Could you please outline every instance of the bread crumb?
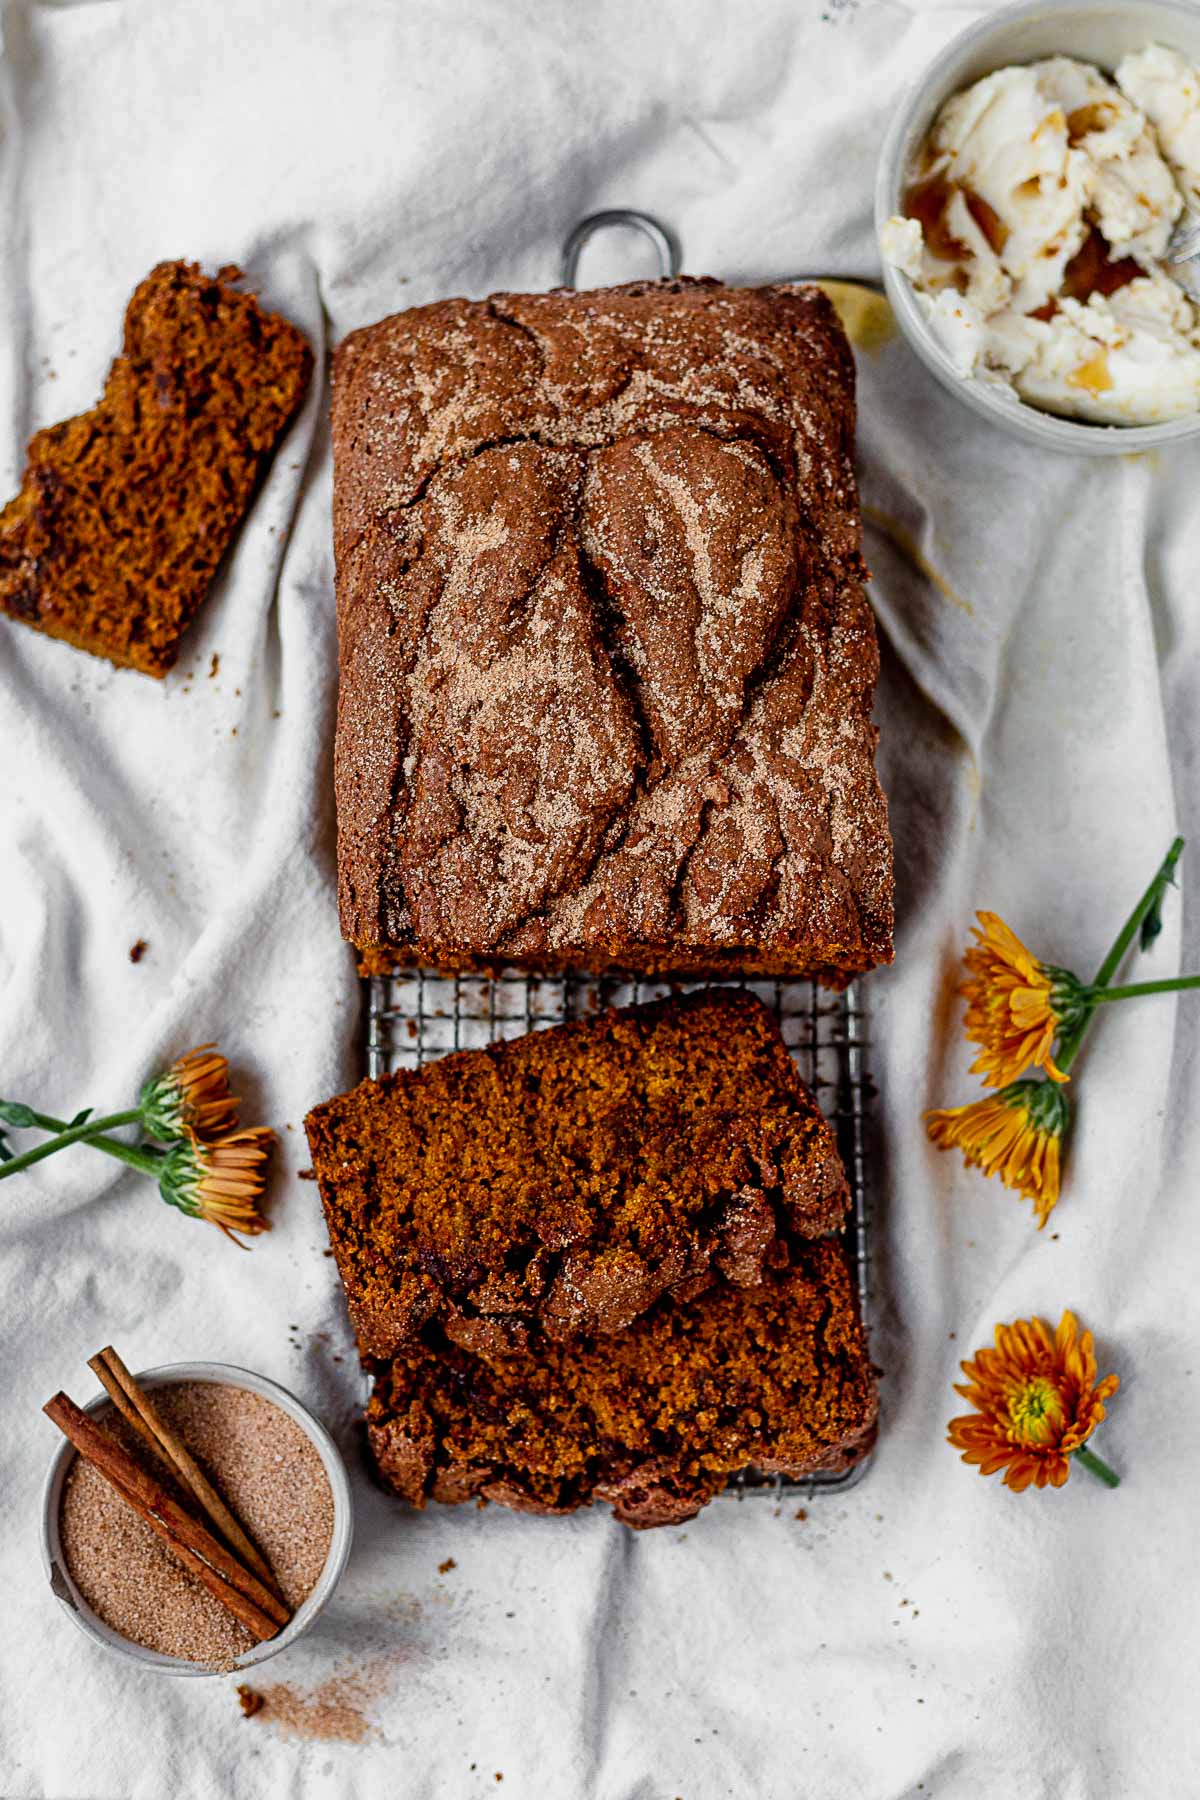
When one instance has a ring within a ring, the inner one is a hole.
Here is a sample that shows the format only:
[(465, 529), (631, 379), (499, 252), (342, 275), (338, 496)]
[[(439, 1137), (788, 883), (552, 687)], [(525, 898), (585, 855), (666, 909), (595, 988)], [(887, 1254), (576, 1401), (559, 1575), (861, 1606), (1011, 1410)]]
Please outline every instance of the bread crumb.
[(128, 953), (129, 961), (136, 965), (142, 960), (149, 946), (144, 938), (139, 938), (130, 948)]

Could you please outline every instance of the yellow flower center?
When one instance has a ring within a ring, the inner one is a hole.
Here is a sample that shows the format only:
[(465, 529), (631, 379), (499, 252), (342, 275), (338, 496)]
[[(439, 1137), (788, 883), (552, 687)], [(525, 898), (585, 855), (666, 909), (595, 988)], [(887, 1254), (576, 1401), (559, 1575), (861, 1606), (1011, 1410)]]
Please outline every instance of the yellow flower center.
[(1035, 1376), (1009, 1391), (1007, 1406), (1009, 1426), (1017, 1442), (1029, 1446), (1041, 1445), (1051, 1440), (1062, 1424), (1064, 1413), (1061, 1397), (1054, 1385), (1045, 1376)]

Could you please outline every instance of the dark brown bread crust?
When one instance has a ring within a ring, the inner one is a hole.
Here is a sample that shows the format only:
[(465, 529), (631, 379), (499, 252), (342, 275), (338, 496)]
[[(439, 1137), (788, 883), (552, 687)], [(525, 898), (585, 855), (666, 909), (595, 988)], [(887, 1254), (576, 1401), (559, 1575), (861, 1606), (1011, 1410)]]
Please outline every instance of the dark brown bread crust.
[(414, 960), (454, 968), (501, 960), (529, 967), (812, 974), (835, 985), (891, 957), (893, 863), (869, 720), (879, 662), (862, 563), (853, 467), (853, 359), (831, 305), (812, 287), (736, 289), (684, 279), (600, 291), (439, 302), (350, 334), (334, 358), (334, 518), (341, 678), (336, 758), (341, 926), (372, 967)]
[(681, 1522), (694, 1515), (734, 1472), (750, 1466), (794, 1476), (849, 1468), (865, 1454), (874, 1439), (878, 1399), (846, 1258), (840, 1242), (798, 1248), (791, 1263), (752, 1288), (716, 1286), (686, 1306), (665, 1300), (619, 1335), (500, 1357), (474, 1356), (429, 1335), (379, 1371), (367, 1415), (370, 1446), (382, 1481), (418, 1507), (432, 1499), (452, 1503), (475, 1497), (538, 1513), (562, 1513), (595, 1499), (609, 1502), (617, 1519), (636, 1528)]
[(421, 1072), (370, 1081), (310, 1112), (306, 1126), (330, 1235), (361, 1349), (372, 1357), (389, 1357), (433, 1318), (459, 1346), (484, 1355), (527, 1347), (537, 1334), (560, 1340), (621, 1331), (665, 1292), (694, 1296), (713, 1281), (752, 1286), (785, 1257), (788, 1239), (836, 1231), (844, 1222), (849, 1192), (833, 1134), (798, 1075), (769, 1010), (746, 992), (717, 990), (608, 1013), (481, 1050), (450, 1055)]
[(254, 296), (230, 286), (235, 268), (207, 278), (194, 263), (162, 263), (138, 286), (127, 307), (123, 349), (110, 368), (103, 397), (94, 410), (37, 433), (30, 443), (21, 493), (0, 513), (0, 610), (40, 631), (121, 665), (161, 678), (176, 661), (181, 636), (199, 607), (246, 507), (266, 458), (305, 394), (313, 363), (307, 341), (292, 323), (260, 308)]

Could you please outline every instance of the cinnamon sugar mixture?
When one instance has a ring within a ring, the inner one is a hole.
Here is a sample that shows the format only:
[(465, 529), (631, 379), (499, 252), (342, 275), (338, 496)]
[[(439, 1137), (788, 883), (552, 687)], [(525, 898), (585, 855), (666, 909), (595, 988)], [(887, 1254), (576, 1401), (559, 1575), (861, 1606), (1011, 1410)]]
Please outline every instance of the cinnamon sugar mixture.
[[(294, 1611), (312, 1591), (324, 1567), (333, 1534), (333, 1497), (318, 1453), (300, 1427), (264, 1397), (231, 1385), (196, 1381), (154, 1389), (154, 1401), (269, 1562), (288, 1607)], [(93, 1611), (115, 1631), (146, 1648), (192, 1661), (225, 1667), (254, 1646), (254, 1639), (220, 1603), (180, 1565), (157, 1535), (133, 1512), (94, 1468), (76, 1457), (64, 1485), (60, 1514), (60, 1538), (67, 1570)], [(150, 1457), (142, 1442), (110, 1409), (103, 1423), (141, 1461)]]
[(363, 1743), (371, 1733), (371, 1723), (365, 1706), (374, 1696), (374, 1684), (365, 1678), (350, 1674), (333, 1677), (314, 1691), (307, 1691), (290, 1684), (276, 1683), (261, 1689), (244, 1686), (238, 1689), (239, 1701), (244, 1715), (275, 1726), (286, 1735), (322, 1742)]

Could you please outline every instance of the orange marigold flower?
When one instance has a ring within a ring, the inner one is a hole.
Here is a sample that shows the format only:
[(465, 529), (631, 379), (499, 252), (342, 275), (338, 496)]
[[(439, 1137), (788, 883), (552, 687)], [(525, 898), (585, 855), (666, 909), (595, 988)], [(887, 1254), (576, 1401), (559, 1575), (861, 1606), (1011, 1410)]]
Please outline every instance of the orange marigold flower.
[[(968, 1383), (954, 1388), (976, 1410), (950, 1421), (947, 1440), (984, 1476), (1004, 1470), (1004, 1483), (1018, 1493), (1030, 1485), (1059, 1487), (1068, 1479), (1071, 1457), (1079, 1452), (1105, 1414), (1105, 1401), (1118, 1389), (1119, 1377), (1111, 1374), (1098, 1382), (1092, 1333), (1078, 1333), (1078, 1320), (1066, 1310), (1055, 1333), (1041, 1317), (995, 1326), (995, 1348), (984, 1347), (961, 1366)], [(1112, 1486), (1118, 1480), (1093, 1453), (1085, 1451), (1081, 1459)]]
[(139, 1103), (147, 1131), (162, 1142), (191, 1135), (208, 1139), (230, 1130), (237, 1125), (237, 1099), (230, 1093), (228, 1063), (213, 1044), (205, 1044), (183, 1055), (143, 1087)]
[(1002, 1086), (1016, 1080), (1029, 1066), (1041, 1067), (1056, 1083), (1068, 1079), (1053, 1063), (1052, 1049), (1065, 1024), (1079, 1017), (1080, 984), (1070, 972), (1039, 963), (1002, 919), (993, 912), (979, 912), (978, 927), (972, 928), (976, 943), (966, 950), (964, 960), (971, 977), (960, 989), (968, 1003), (964, 1023), (967, 1038), (982, 1047), (971, 1071), (982, 1075), (989, 1085)]
[(1060, 1189), (1062, 1143), (1070, 1118), (1070, 1108), (1062, 1089), (1042, 1080), (1018, 1081), (975, 1102), (955, 1108), (929, 1111), (924, 1116), (928, 1137), (941, 1149), (961, 1148), (967, 1166), (979, 1167), (986, 1175), (998, 1175), (1004, 1184), (1032, 1201), (1041, 1230), (1058, 1201)]
[(206, 1143), (192, 1134), (165, 1154), (159, 1183), (162, 1198), (186, 1214), (215, 1224), (224, 1234), (236, 1242), (235, 1232), (251, 1236), (269, 1230), (269, 1222), (261, 1215), (260, 1206), (274, 1133), (268, 1128), (243, 1129)]

